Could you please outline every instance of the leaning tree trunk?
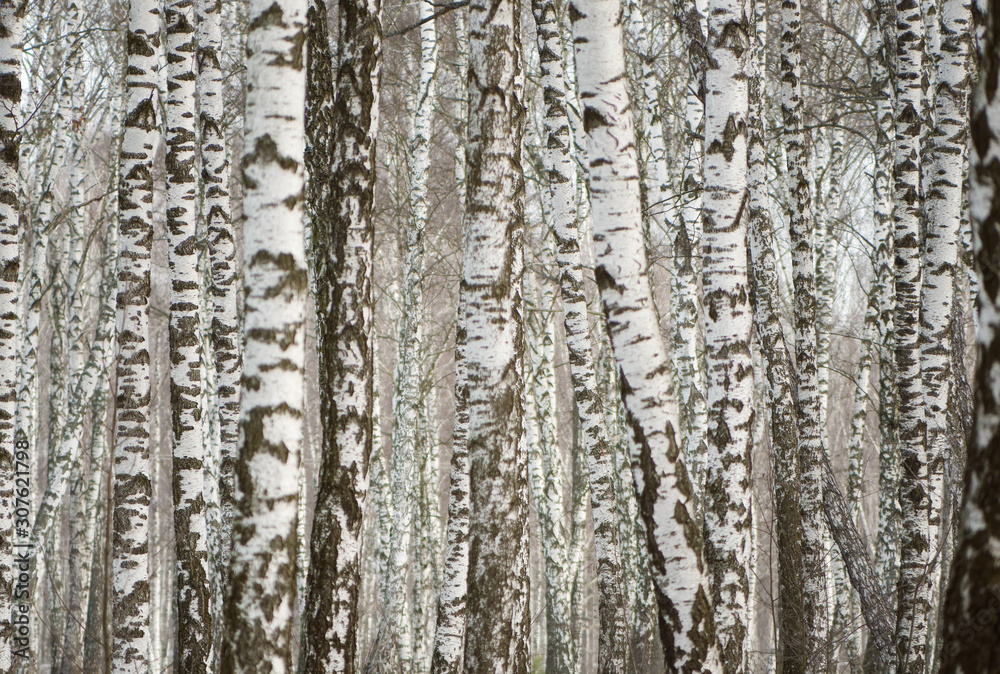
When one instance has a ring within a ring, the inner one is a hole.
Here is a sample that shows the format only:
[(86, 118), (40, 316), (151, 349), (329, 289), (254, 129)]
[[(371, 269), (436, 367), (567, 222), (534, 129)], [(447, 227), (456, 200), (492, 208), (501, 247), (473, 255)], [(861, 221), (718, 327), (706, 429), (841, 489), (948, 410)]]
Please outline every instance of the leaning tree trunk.
[(979, 363), (976, 370), (975, 393), (975, 424), (968, 452), (961, 520), (961, 537), (954, 559), (952, 580), (945, 600), (940, 673), (945, 674), (991, 671), (1000, 660), (1000, 621), (995, 619), (1000, 591), (1000, 561), (995, 542), (1000, 526), (1000, 504), (996, 497), (1000, 484), (1000, 393), (997, 389), (995, 372), (1000, 363), (1000, 274), (1000, 94), (1000, 9), (993, 3), (978, 3), (976, 9), (984, 13), (985, 33), (981, 49), (980, 82), (972, 100), (970, 131), (970, 209), (974, 238), (974, 248), (981, 275), (978, 309), (979, 317)]
[(781, 66), (782, 98), (781, 105), (787, 156), (787, 183), (789, 194), (789, 234), (792, 251), (794, 306), (795, 357), (797, 376), (797, 415), (799, 439), (798, 460), (800, 490), (800, 509), (803, 520), (802, 552), (803, 556), (802, 581), (806, 601), (802, 618), (806, 629), (807, 671), (818, 671), (826, 665), (822, 656), (827, 624), (824, 530), (822, 518), (822, 464), (824, 452), (820, 419), (820, 395), (816, 356), (816, 324), (817, 310), (812, 241), (813, 221), (811, 207), (810, 181), (807, 172), (810, 165), (808, 137), (802, 129), (803, 103), (801, 89), (801, 5), (797, 0), (782, 3)]
[(525, 116), (518, 4), (509, 0), (487, 3), (475, 0), (469, 6), (469, 33), (467, 177), (460, 300), (464, 305), (469, 406), (470, 530), (465, 671), (522, 672), (528, 670), (528, 478), (522, 438), (522, 369), (524, 305), (520, 288), (523, 271), (524, 182), (521, 167), (521, 148)]
[(201, 422), (202, 385), (200, 320), (202, 276), (198, 268), (197, 224), (198, 182), (196, 167), (196, 129), (195, 91), (196, 21), (193, 3), (189, 0), (171, 0), (166, 7), (167, 98), (165, 107), (166, 127), (166, 195), (169, 269), (171, 281), (169, 331), (173, 459), (173, 480), (177, 599), (177, 659), (180, 670), (194, 674), (205, 674), (209, 670), (214, 634), (210, 604), (211, 573), (208, 556), (206, 511), (204, 493), (204, 458), (206, 445)]
[(157, 83), (160, 45), (160, 4), (151, 0), (133, 0), (130, 7), (128, 38), (129, 45), (123, 139), (120, 153), (118, 290), (117, 309), (117, 392), (114, 437), (114, 532), (112, 544), (112, 668), (115, 672), (142, 671), (148, 666), (151, 645), (149, 627), (150, 595), (148, 557), (151, 490), (150, 473), (150, 397), (149, 308), (152, 234), (153, 177), (152, 164), (160, 138)]
[(733, 674), (741, 674), (746, 671), (751, 603), (750, 588), (752, 545), (751, 460), (754, 401), (753, 363), (750, 352), (751, 310), (748, 293), (746, 232), (747, 176), (747, 82), (744, 69), (749, 41), (749, 27), (744, 5), (740, 0), (713, 0), (709, 3), (708, 24), (709, 65), (706, 73), (704, 183), (702, 252), (705, 313), (708, 428), (704, 481), (705, 555), (712, 573), (712, 590), (724, 670)]
[(309, 138), (310, 204), (318, 295), (316, 299), (323, 439), (320, 474), (312, 532), (305, 616), (306, 643), (302, 666), (303, 672), (352, 672), (355, 664), (364, 501), (368, 486), (368, 465), (372, 447), (373, 381), (373, 315), (372, 284), (373, 268), (375, 155), (381, 61), (380, 0), (359, 0), (339, 4), (339, 66), (335, 80), (335, 100), (324, 102), (332, 69), (325, 33), (326, 7), (321, 0), (311, 10), (309, 96), (310, 109)]
[[(0, 672), (9, 672), (13, 665), (12, 649), (14, 633), (11, 618), (11, 598), (13, 594), (13, 548), (16, 502), (14, 496), (21, 497), (21, 492), (15, 489), (15, 455), (28, 448), (23, 446), (15, 447), (14, 440), (18, 377), (17, 339), (20, 253), (19, 248), (19, 165), (20, 149), (21, 43), (25, 3), (8, 1), (0, 4), (0, 102), (4, 111), (0, 116), (0, 215), (0, 267), (3, 271), (0, 282)], [(26, 454), (23, 463), (28, 463)]]
[(597, 668), (603, 673), (627, 671), (628, 637), (625, 598), (621, 582), (622, 571), (617, 522), (613, 458), (602, 403), (598, 392), (580, 250), (579, 218), (575, 202), (575, 171), (572, 140), (567, 109), (567, 92), (557, 8), (553, 0), (533, 0), (532, 9), (535, 20), (545, 107), (543, 126), (542, 161), (548, 183), (550, 207), (549, 220), (556, 245), (556, 256), (573, 393), (587, 457), (596, 550), (600, 625)]
[(225, 607), (225, 627), (221, 653), (221, 671), (236, 674), (259, 671), (285, 672), (290, 671), (295, 590), (295, 545), (300, 450), (303, 434), (305, 306), (308, 288), (302, 212), (303, 184), (306, 0), (254, 0), (249, 7), (249, 32), (247, 42), (247, 91), (243, 155), (245, 230), (246, 341), (240, 421), (240, 454), (236, 472), (241, 498), (233, 528), (232, 574)]
[(647, 545), (660, 613), (660, 634), (667, 666), (678, 671), (720, 668), (708, 572), (703, 563), (701, 531), (694, 518), (692, 486), (676, 442), (677, 408), (670, 372), (653, 305), (644, 248), (640, 206), (640, 187), (634, 128), (627, 94), (620, 3), (600, 0), (576, 0), (570, 4), (583, 121), (587, 132), (587, 157), (597, 259), (595, 274), (619, 373), (622, 397), (630, 418), (630, 444), (634, 484), (647, 531)]
[(893, 172), (896, 305), (894, 323), (901, 471), (899, 489), (901, 520), (900, 565), (897, 586), (897, 650), (900, 674), (917, 674), (924, 671), (929, 608), (928, 601), (929, 585), (925, 576), (930, 558), (928, 539), (927, 459), (924, 438), (923, 388), (918, 337), (920, 306), (921, 262), (919, 243), (921, 236), (921, 131), (924, 123), (923, 54), (924, 27), (920, 6), (908, 0), (899, 0), (897, 4), (895, 64), (896, 68), (895, 151)]

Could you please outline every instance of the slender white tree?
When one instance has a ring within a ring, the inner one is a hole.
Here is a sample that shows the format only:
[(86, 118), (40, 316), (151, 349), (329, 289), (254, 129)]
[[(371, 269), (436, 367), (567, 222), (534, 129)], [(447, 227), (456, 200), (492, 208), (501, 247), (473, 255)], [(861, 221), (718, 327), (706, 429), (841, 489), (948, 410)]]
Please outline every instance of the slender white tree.
[(160, 48), (160, 5), (150, 0), (135, 0), (130, 4), (127, 40), (129, 45), (123, 125), (123, 139), (120, 153), (118, 290), (117, 305), (117, 391), (114, 436), (114, 532), (112, 544), (112, 669), (115, 673), (144, 670), (148, 665), (150, 654), (149, 609), (150, 596), (148, 556), (151, 489), (150, 474), (150, 388), (149, 313), (153, 186), (152, 162), (160, 139), (157, 80)]
[(724, 668), (734, 674), (746, 671), (749, 632), (751, 556), (752, 549), (751, 456), (754, 409), (753, 365), (750, 352), (751, 311), (747, 283), (746, 210), (747, 196), (747, 82), (744, 72), (749, 40), (749, 23), (741, 0), (710, 0), (708, 12), (708, 67), (706, 73), (704, 179), (702, 248), (705, 315), (708, 427), (704, 482), (704, 508), (707, 560), (712, 571), (716, 619)]
[(354, 672), (356, 655), (363, 513), (373, 439), (373, 264), (375, 159), (381, 65), (381, 0), (361, 0), (339, 4), (338, 67), (330, 92), (332, 65), (325, 33), (326, 7), (318, 0), (310, 13), (307, 167), (310, 173), (310, 215), (312, 219), (314, 264), (319, 292), (316, 298), (323, 440), (320, 473), (312, 531), (305, 622), (306, 637), (302, 669), (309, 672)]
[(249, 32), (247, 40), (247, 91), (243, 159), (245, 230), (246, 342), (240, 420), (240, 454), (236, 470), (240, 499), (233, 529), (232, 576), (226, 603), (224, 637), (221, 654), (221, 671), (233, 674), (258, 671), (290, 672), (295, 588), (295, 543), (300, 449), (303, 432), (305, 306), (308, 287), (303, 230), (303, 181), (306, 15), (306, 0), (256, 0), (249, 5)]
[(660, 634), (666, 662), (678, 670), (720, 669), (709, 577), (703, 561), (701, 531), (695, 520), (692, 487), (685, 465), (679, 456), (676, 436), (678, 415), (669, 367), (652, 301), (641, 226), (639, 177), (634, 128), (627, 94), (620, 6), (616, 0), (579, 0), (570, 4), (583, 123), (586, 130), (587, 160), (597, 256), (595, 275), (600, 290), (607, 329), (614, 350), (622, 396), (629, 415), (629, 438), (634, 485), (647, 530), (647, 548), (660, 611)]
[(468, 437), (470, 488), (469, 563), (464, 667), (467, 671), (522, 672), (528, 670), (528, 478), (522, 438), (523, 388), (521, 363), (524, 349), (522, 280), (524, 231), (524, 181), (521, 166), (521, 150), (525, 118), (519, 14), (516, 2), (473, 0), (469, 6), (468, 130), (467, 135), (466, 205), (463, 226), (463, 257), (460, 296), (466, 333), (466, 368), (469, 416)]
[(12, 666), (13, 627), (11, 620), (11, 599), (13, 595), (13, 550), (16, 498), (20, 493), (15, 487), (15, 419), (18, 388), (18, 311), (20, 288), (18, 283), (20, 259), (19, 242), (19, 184), (22, 27), (26, 3), (14, 1), (0, 3), (0, 105), (3, 109), (0, 119), (0, 235), (0, 267), (3, 271), (0, 283), (0, 672), (9, 672)]

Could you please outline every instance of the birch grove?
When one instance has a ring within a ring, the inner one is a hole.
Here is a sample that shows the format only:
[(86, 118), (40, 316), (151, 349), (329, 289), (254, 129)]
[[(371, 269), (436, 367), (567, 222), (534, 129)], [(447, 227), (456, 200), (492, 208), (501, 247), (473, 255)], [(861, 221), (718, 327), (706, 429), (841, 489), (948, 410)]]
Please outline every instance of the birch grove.
[(993, 484), (995, 217), (999, 12), (984, 0), (760, 0), (419, 1), (217, 0), (0, 0), (0, 451), (0, 674), (182, 672), (476, 672), (784, 674), (990, 672), (996, 648)]

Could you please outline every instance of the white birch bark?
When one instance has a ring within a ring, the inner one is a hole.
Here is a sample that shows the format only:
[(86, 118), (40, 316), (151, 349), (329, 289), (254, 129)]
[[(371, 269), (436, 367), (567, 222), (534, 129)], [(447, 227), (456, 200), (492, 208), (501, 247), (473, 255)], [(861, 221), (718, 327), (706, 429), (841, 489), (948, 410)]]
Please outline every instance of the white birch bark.
[(148, 544), (151, 490), (149, 454), (150, 422), (149, 308), (152, 231), (152, 161), (160, 136), (157, 112), (160, 16), (158, 4), (149, 0), (134, 0), (130, 6), (128, 34), (129, 54), (127, 71), (119, 193), (120, 214), (117, 316), (117, 396), (115, 422), (114, 495), (114, 526), (112, 562), (112, 671), (125, 672), (145, 670), (150, 656)]
[(956, 374), (952, 372), (952, 329), (955, 277), (958, 270), (961, 213), (963, 209), (964, 155), (968, 137), (966, 121), (970, 79), (968, 66), (971, 31), (970, 0), (953, 0), (941, 3), (939, 43), (933, 52), (936, 89), (933, 95), (935, 125), (929, 130), (930, 164), (925, 174), (926, 228), (921, 296), (920, 341), (928, 473), (928, 541), (929, 549), (928, 590), (929, 620), (927, 661), (933, 658), (941, 572), (947, 531), (943, 525), (942, 512), (946, 495), (946, 462), (953, 451), (949, 429), (948, 410), (953, 398)]
[(977, 333), (979, 360), (976, 370), (975, 391), (975, 423), (969, 448), (961, 517), (961, 538), (955, 554), (953, 572), (944, 607), (940, 673), (949, 674), (988, 671), (1000, 657), (1000, 623), (995, 619), (998, 593), (997, 574), (1000, 564), (997, 553), (998, 510), (996, 497), (998, 485), (997, 444), (1000, 419), (996, 381), (998, 355), (998, 319), (1000, 315), (997, 272), (1000, 253), (997, 224), (1000, 219), (1000, 55), (1000, 11), (993, 3), (977, 2), (973, 8), (986, 31), (980, 42), (980, 78), (973, 96), (969, 130), (971, 179), (969, 196), (975, 253), (981, 276), (978, 301), (979, 327)]
[(541, 544), (544, 557), (546, 630), (546, 671), (568, 673), (577, 672), (577, 658), (571, 633), (571, 614), (569, 566), (569, 533), (566, 528), (565, 493), (566, 481), (557, 432), (557, 408), (555, 370), (555, 342), (554, 289), (545, 285), (537, 287), (530, 274), (525, 279), (525, 294), (535, 303), (534, 311), (528, 311), (527, 322), (529, 329), (528, 351), (530, 367), (526, 385), (534, 389), (529, 397), (534, 406), (534, 423), (527, 424), (531, 492), (537, 509), (541, 534)]
[(245, 149), (243, 158), (245, 227), (246, 341), (240, 421), (240, 455), (236, 470), (240, 499), (233, 528), (232, 579), (227, 598), (220, 669), (225, 672), (270, 671), (279, 673), (290, 672), (295, 586), (295, 528), (298, 493), (298, 462), (303, 433), (305, 299), (308, 288), (302, 219), (304, 130), (306, 0), (253, 1), (249, 8)]
[[(420, 26), (420, 54), (416, 92), (413, 98), (413, 121), (409, 131), (407, 163), (410, 177), (409, 215), (404, 232), (404, 255), (400, 297), (401, 312), (397, 338), (398, 349), (393, 411), (392, 497), (394, 513), (390, 555), (388, 616), (400, 663), (404, 671), (410, 670), (414, 645), (411, 640), (414, 625), (410, 624), (411, 611), (407, 610), (406, 582), (411, 532), (422, 523), (414, 519), (414, 510), (418, 459), (426, 449), (426, 428), (420, 424), (425, 353), (423, 347), (424, 314), (422, 284), (424, 273), (424, 233), (427, 226), (428, 204), (427, 180), (430, 167), (430, 133), (436, 89), (434, 77), (437, 59), (437, 39), (433, 16), (435, 9), (429, 2), (419, 2), (418, 19), (427, 21)], [(421, 600), (414, 594), (414, 605)]]
[(169, 327), (171, 411), (172, 428), (174, 517), (178, 614), (178, 665), (183, 671), (204, 674), (209, 668), (214, 636), (210, 606), (211, 593), (204, 486), (204, 464), (206, 441), (201, 417), (212, 410), (202, 409), (203, 384), (200, 324), (202, 275), (199, 271), (197, 237), (198, 178), (197, 174), (196, 63), (197, 44), (195, 7), (191, 0), (171, 0), (166, 7), (167, 98), (165, 102), (166, 192), (169, 273), (171, 282)]
[(795, 355), (797, 375), (798, 462), (800, 486), (800, 509), (803, 519), (803, 588), (806, 599), (804, 621), (807, 633), (808, 671), (817, 671), (826, 664), (821, 650), (825, 642), (827, 622), (824, 529), (822, 520), (821, 469), (824, 453), (820, 411), (821, 405), (816, 357), (816, 328), (817, 310), (812, 239), (814, 226), (811, 205), (811, 182), (806, 173), (810, 165), (807, 135), (802, 131), (801, 54), (801, 5), (793, 0), (782, 4), (781, 63), (782, 99), (781, 104), (787, 155), (787, 187), (789, 194), (789, 225), (793, 267)]
[(196, 8), (198, 33), (197, 42), (197, 91), (200, 115), (201, 202), (202, 216), (207, 228), (210, 259), (212, 308), (211, 319), (212, 358), (216, 373), (216, 386), (220, 442), (220, 456), (218, 490), (221, 508), (219, 537), (221, 553), (216, 563), (217, 574), (221, 574), (224, 593), (230, 576), (231, 534), (235, 508), (235, 466), (237, 458), (240, 381), (242, 366), (237, 308), (238, 289), (237, 284), (236, 249), (229, 194), (230, 167), (223, 124), (223, 74), (220, 64), (222, 45), (222, 3), (217, 0), (198, 0)]
[(466, 206), (463, 227), (463, 260), (460, 296), (464, 309), (469, 406), (470, 527), (467, 615), (464, 662), (466, 671), (521, 672), (528, 669), (528, 478), (522, 436), (523, 299), (520, 287), (523, 271), (524, 180), (520, 164), (525, 115), (518, 4), (506, 0), (490, 3), (474, 0), (469, 7), (468, 113)]
[(450, 488), (446, 546), (442, 586), (438, 596), (435, 642), (430, 671), (434, 674), (459, 674), (462, 670), (466, 617), (469, 544), (469, 524), (470, 492), (467, 436), (469, 419), (468, 400), (469, 393), (466, 366), (466, 346), (465, 311), (460, 299), (457, 319), (455, 345), (455, 419), (452, 440), (452, 454), (450, 470)]
[(597, 259), (595, 274), (619, 373), (622, 396), (629, 415), (630, 443), (634, 484), (647, 530), (647, 544), (660, 612), (660, 631), (667, 667), (712, 670), (720, 668), (708, 574), (703, 564), (701, 534), (695, 521), (692, 487), (676, 443), (677, 407), (668, 364), (653, 306), (643, 245), (635, 135), (625, 84), (625, 69), (620, 4), (613, 0), (584, 0), (570, 4), (583, 123), (587, 134), (587, 157)]
[(786, 345), (778, 311), (779, 283), (774, 236), (767, 189), (767, 169), (764, 139), (764, 41), (766, 37), (765, 2), (754, 2), (756, 28), (748, 84), (748, 200), (747, 204), (749, 260), (752, 272), (751, 298), (753, 302), (758, 342), (761, 351), (767, 403), (774, 487), (773, 491), (777, 552), (779, 614), (777, 618), (778, 639), (776, 660), (785, 674), (805, 672), (809, 659), (807, 629), (801, 617), (805, 612), (805, 599), (802, 584), (802, 526), (798, 477), (798, 428), (795, 410), (795, 392), (792, 367)]
[[(316, 297), (323, 439), (320, 474), (311, 541), (303, 668), (307, 672), (353, 671), (356, 658), (363, 512), (368, 485), (368, 467), (373, 441), (373, 271), (375, 159), (381, 65), (381, 2), (377, 0), (340, 3), (337, 70), (332, 111), (324, 122), (322, 107), (310, 111), (307, 130), (309, 137), (310, 204), (313, 220), (316, 279), (320, 291)], [(317, 1), (310, 16), (309, 105), (319, 104), (329, 87), (332, 68), (324, 32), (316, 33), (318, 26), (326, 27), (326, 7)]]
[(555, 3), (535, 0), (531, 5), (535, 20), (544, 100), (542, 159), (548, 184), (549, 222), (554, 237), (567, 346), (570, 356), (570, 373), (587, 461), (595, 535), (601, 628), (599, 635), (598, 664), (600, 672), (625, 671), (627, 666), (627, 635), (625, 601), (620, 580), (622, 568), (616, 519), (613, 456), (597, 386), (580, 249), (579, 213), (576, 207), (576, 173), (568, 110), (568, 96), (557, 10)]
[(751, 312), (747, 284), (746, 212), (747, 194), (747, 86), (744, 71), (749, 38), (746, 11), (740, 2), (709, 2), (708, 23), (709, 64), (706, 74), (703, 228), (702, 241), (706, 352), (708, 426), (703, 513), (707, 533), (705, 555), (712, 572), (716, 621), (724, 668), (734, 674), (746, 671), (750, 609), (749, 582), (752, 541), (751, 456), (754, 411), (753, 366), (750, 351)]
[(6, 2), (0, 5), (0, 104), (4, 108), (0, 118), (0, 241), (0, 267), (3, 271), (0, 287), (0, 672), (7, 672), (13, 667), (12, 652), (14, 632), (11, 620), (11, 598), (13, 594), (13, 546), (18, 502), (14, 500), (23, 493), (16, 486), (16, 471), (15, 420), (18, 386), (18, 311), (20, 288), (18, 283), (20, 259), (19, 242), (19, 184), (21, 71), (22, 32), (25, 3)]
[(893, 169), (895, 272), (896, 307), (894, 318), (898, 413), (901, 467), (899, 494), (901, 513), (900, 569), (897, 584), (897, 650), (900, 674), (922, 672), (924, 668), (928, 612), (928, 586), (925, 576), (930, 558), (928, 540), (927, 458), (924, 437), (923, 390), (918, 340), (921, 276), (921, 257), (919, 248), (921, 221), (921, 129), (925, 122), (923, 79), (924, 28), (920, 6), (901, 0), (896, 4), (896, 63), (895, 149)]

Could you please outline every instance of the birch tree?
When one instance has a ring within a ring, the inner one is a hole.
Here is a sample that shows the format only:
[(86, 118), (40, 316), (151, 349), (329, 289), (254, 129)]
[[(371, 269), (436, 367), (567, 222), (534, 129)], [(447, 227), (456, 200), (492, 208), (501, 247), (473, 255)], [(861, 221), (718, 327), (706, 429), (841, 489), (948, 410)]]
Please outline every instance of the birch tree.
[(893, 211), (896, 308), (894, 318), (898, 413), (901, 467), (899, 494), (901, 513), (900, 569), (897, 584), (897, 650), (900, 672), (922, 672), (925, 667), (929, 587), (925, 577), (929, 559), (928, 527), (927, 458), (924, 437), (923, 392), (919, 347), (918, 318), (920, 309), (921, 259), (919, 248), (921, 221), (921, 135), (925, 117), (923, 82), (924, 27), (920, 6), (903, 0), (896, 4), (896, 65), (895, 148), (892, 178), (894, 201)]
[[(943, 561), (946, 529), (943, 525), (946, 463), (952, 450), (947, 409), (952, 401), (956, 374), (952, 370), (952, 320), (962, 211), (963, 159), (967, 141), (967, 101), (969, 93), (969, 48), (971, 33), (970, 0), (954, 0), (942, 3), (940, 15), (940, 45), (934, 52), (935, 89), (933, 97), (935, 124), (929, 131), (930, 161), (925, 177), (927, 187), (925, 195), (926, 227), (921, 298), (920, 346), (928, 472), (929, 603), (931, 612), (930, 637), (933, 641), (936, 624), (932, 617), (937, 613), (939, 580)], [(926, 658), (933, 658), (932, 648)]]
[(940, 672), (946, 674), (989, 670), (1000, 657), (1000, 621), (995, 620), (998, 593), (997, 574), (1000, 563), (995, 552), (997, 532), (1000, 528), (1000, 513), (995, 496), (1000, 468), (996, 465), (1000, 455), (996, 450), (1000, 420), (995, 377), (998, 358), (997, 321), (1000, 296), (997, 273), (1000, 265), (1000, 92), (1000, 12), (993, 4), (977, 2), (975, 7), (985, 32), (980, 43), (980, 80), (973, 97), (970, 121), (970, 206), (976, 258), (981, 276), (978, 300), (979, 326), (977, 337), (979, 357), (975, 385), (975, 424), (968, 452), (960, 527), (961, 535), (954, 559), (953, 574), (944, 605)]
[(225, 633), (221, 654), (222, 672), (290, 671), (295, 591), (295, 537), (298, 490), (298, 461), (303, 432), (305, 298), (308, 287), (302, 221), (305, 81), (306, 1), (284, 0), (269, 3), (256, 0), (249, 5), (250, 26), (247, 41), (247, 92), (243, 165), (245, 225), (246, 342), (240, 420), (240, 455), (236, 470), (240, 499), (233, 529), (232, 576), (225, 608)]
[(703, 227), (702, 247), (705, 312), (708, 427), (705, 491), (706, 558), (712, 571), (715, 609), (724, 669), (736, 673), (745, 671), (748, 641), (752, 533), (750, 481), (753, 420), (753, 365), (749, 346), (751, 317), (747, 287), (746, 213), (747, 185), (747, 85), (744, 69), (749, 40), (748, 23), (743, 3), (725, 0), (709, 3), (708, 22), (709, 65), (706, 74)]
[(0, 5), (0, 103), (4, 111), (0, 118), (0, 219), (0, 267), (3, 271), (0, 286), (0, 672), (8, 672), (12, 666), (13, 626), (11, 620), (11, 598), (13, 594), (13, 546), (16, 503), (15, 474), (15, 418), (18, 387), (17, 335), (20, 255), (19, 248), (19, 184), (21, 75), (22, 31), (25, 3), (6, 2)]
[(220, 64), (222, 45), (222, 3), (217, 0), (197, 0), (197, 91), (200, 115), (201, 211), (207, 228), (211, 275), (211, 339), (219, 416), (220, 453), (218, 489), (220, 506), (220, 556), (216, 563), (216, 572), (223, 575), (223, 589), (227, 586), (230, 575), (231, 531), (236, 506), (235, 469), (238, 451), (239, 400), (242, 359), (237, 312), (237, 287), (236, 242), (233, 228), (229, 188), (231, 173), (223, 127), (223, 74)]
[[(324, 30), (310, 32), (309, 103), (319, 126), (310, 120), (310, 182), (316, 182), (322, 197), (312, 202), (314, 262), (319, 293), (316, 299), (320, 364), (321, 418), (323, 426), (322, 457), (313, 526), (306, 608), (306, 639), (303, 669), (309, 672), (352, 672), (355, 663), (363, 512), (368, 483), (368, 464), (373, 442), (373, 313), (372, 300), (375, 158), (381, 64), (381, 0), (340, 3), (337, 70), (329, 126), (323, 128), (325, 112), (319, 102), (317, 88), (330, 87), (327, 72), (333, 72)], [(314, 6), (310, 25), (315, 29), (326, 25), (326, 8), (320, 0)], [(326, 142), (332, 155), (324, 155)]]
[(464, 666), (467, 671), (524, 672), (528, 667), (528, 477), (522, 442), (523, 388), (521, 361), (524, 347), (524, 306), (520, 288), (523, 271), (524, 181), (520, 162), (525, 115), (518, 3), (507, 0), (490, 3), (474, 0), (469, 6), (468, 121), (466, 187), (460, 303), (464, 306), (469, 419), (468, 436), (470, 483), (469, 565)]
[(613, 457), (599, 394), (592, 348), (580, 248), (579, 217), (575, 202), (576, 175), (569, 117), (562, 42), (559, 31), (557, 6), (551, 1), (535, 0), (532, 5), (536, 28), (544, 100), (542, 159), (548, 184), (549, 222), (554, 237), (567, 346), (570, 356), (570, 375), (588, 466), (588, 476), (593, 514), (601, 627), (598, 650), (599, 671), (621, 671), (627, 670), (625, 600), (620, 581), (622, 570), (619, 539), (616, 524)]
[(805, 598), (802, 583), (802, 526), (797, 462), (798, 428), (795, 412), (795, 392), (792, 369), (778, 312), (779, 282), (772, 221), (768, 207), (766, 151), (764, 141), (763, 101), (764, 75), (762, 38), (766, 38), (764, 2), (754, 2), (756, 28), (750, 62), (751, 68), (748, 86), (748, 190), (747, 214), (749, 264), (752, 271), (750, 295), (754, 310), (757, 339), (762, 357), (768, 415), (774, 485), (773, 503), (777, 539), (779, 648), (777, 659), (783, 672), (787, 674), (806, 672), (809, 654), (806, 628), (801, 616), (805, 615)]
[(624, 403), (629, 415), (630, 448), (634, 485), (647, 530), (647, 545), (660, 613), (660, 633), (667, 665), (678, 670), (720, 669), (710, 584), (702, 556), (702, 538), (694, 517), (692, 486), (676, 443), (677, 405), (652, 300), (644, 252), (639, 195), (640, 191), (634, 128), (627, 96), (620, 5), (613, 0), (584, 0), (570, 3), (583, 122), (587, 133), (587, 160), (597, 256), (595, 275), (600, 290), (607, 329), (614, 351)]
[(150, 361), (148, 344), (153, 185), (152, 162), (160, 138), (157, 83), (160, 45), (160, 21), (158, 4), (149, 0), (136, 0), (130, 4), (127, 40), (129, 44), (122, 145), (120, 153), (118, 290), (117, 305), (117, 374), (114, 470), (114, 529), (112, 563), (113, 587), (112, 612), (112, 669), (117, 672), (145, 670), (150, 655), (148, 545), (151, 490), (149, 454), (150, 422)]
[(816, 303), (812, 238), (813, 223), (811, 205), (808, 138), (802, 129), (801, 56), (801, 5), (794, 0), (782, 4), (781, 54), (780, 59), (782, 90), (781, 105), (787, 161), (786, 176), (789, 198), (789, 233), (792, 250), (792, 268), (794, 292), (794, 324), (797, 385), (798, 459), (800, 490), (800, 509), (803, 520), (803, 589), (806, 599), (803, 618), (807, 635), (808, 671), (817, 671), (821, 665), (819, 649), (825, 641), (826, 614), (825, 549), (823, 540), (821, 467), (824, 453), (820, 423), (820, 395), (816, 356)]
[(172, 420), (174, 519), (177, 562), (178, 656), (181, 669), (192, 673), (207, 672), (214, 633), (210, 608), (210, 576), (204, 489), (204, 457), (206, 448), (201, 420), (202, 388), (200, 322), (202, 276), (198, 268), (197, 224), (198, 182), (196, 159), (197, 122), (195, 104), (197, 35), (194, 3), (189, 0), (174, 0), (166, 8), (167, 99), (165, 104), (166, 142), (168, 255), (171, 283), (170, 310), (170, 366)]

